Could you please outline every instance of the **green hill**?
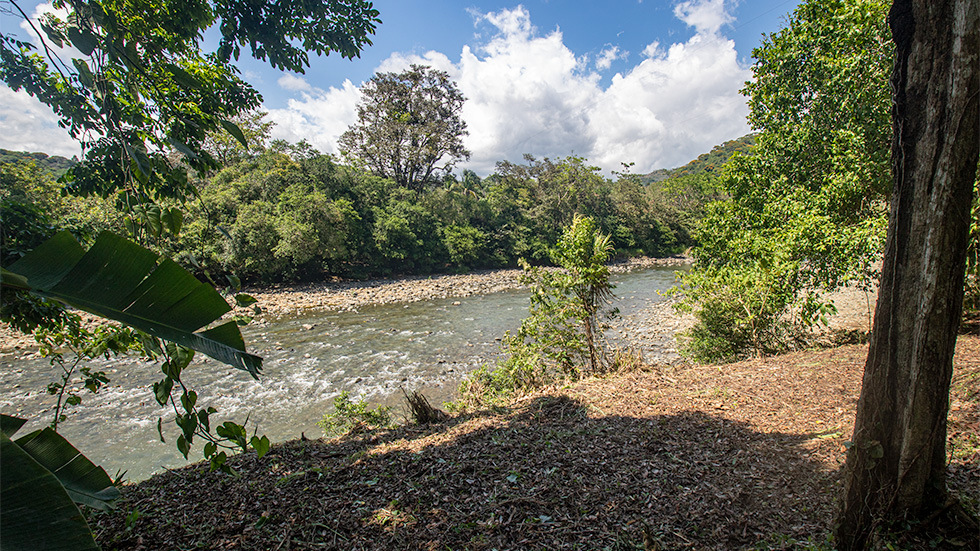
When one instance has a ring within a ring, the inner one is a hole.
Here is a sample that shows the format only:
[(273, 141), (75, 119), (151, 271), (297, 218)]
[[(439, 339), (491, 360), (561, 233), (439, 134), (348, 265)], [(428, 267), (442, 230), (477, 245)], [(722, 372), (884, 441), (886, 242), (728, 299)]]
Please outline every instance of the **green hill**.
[(703, 172), (715, 172), (721, 168), (735, 152), (749, 152), (755, 143), (755, 134), (749, 134), (734, 140), (727, 141), (720, 145), (715, 146), (710, 152), (702, 154), (682, 167), (671, 169), (659, 169), (639, 177), (644, 185), (682, 176), (699, 174)]
[(55, 177), (59, 177), (72, 166), (77, 163), (77, 159), (70, 159), (60, 156), (50, 156), (44, 153), (36, 152), (25, 152), (0, 149), (0, 164), (4, 164), (14, 162), (35, 162), (39, 168), (50, 173)]

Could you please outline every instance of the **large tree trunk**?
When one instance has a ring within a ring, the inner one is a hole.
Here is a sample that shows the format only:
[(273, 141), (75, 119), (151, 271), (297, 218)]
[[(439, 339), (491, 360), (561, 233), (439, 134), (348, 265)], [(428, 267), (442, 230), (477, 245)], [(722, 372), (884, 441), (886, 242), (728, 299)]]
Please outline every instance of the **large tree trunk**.
[(837, 533), (838, 549), (864, 549), (877, 523), (922, 516), (943, 506), (946, 499), (945, 470), (946, 424), (954, 348), (960, 320), (972, 193), (980, 148), (980, 0), (895, 0), (889, 16), (897, 53), (892, 79), (894, 136), (892, 150), (894, 188), (875, 323), (851, 445), (847, 457), (844, 493)]

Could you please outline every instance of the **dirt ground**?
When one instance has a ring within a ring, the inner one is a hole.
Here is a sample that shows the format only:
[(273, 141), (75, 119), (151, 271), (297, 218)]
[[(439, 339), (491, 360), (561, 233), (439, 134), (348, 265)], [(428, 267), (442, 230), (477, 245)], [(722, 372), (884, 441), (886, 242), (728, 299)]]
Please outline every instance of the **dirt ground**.
[[(126, 488), (117, 512), (95, 516), (92, 524), (105, 550), (206, 549), (290, 550), (307, 549), (784, 549), (825, 544), (833, 521), (847, 439), (851, 431), (867, 346), (851, 345), (723, 365), (652, 367), (552, 389), (522, 399), (505, 410), (456, 417), (442, 424), (351, 435), (335, 440), (309, 439), (277, 444), (262, 460), (250, 455), (234, 459), (240, 478), (209, 472), (202, 464), (171, 471)], [(958, 342), (949, 424), (950, 486), (976, 508), (980, 491), (980, 337), (963, 335)], [(980, 549), (980, 535), (967, 533), (936, 542), (939, 549)]]

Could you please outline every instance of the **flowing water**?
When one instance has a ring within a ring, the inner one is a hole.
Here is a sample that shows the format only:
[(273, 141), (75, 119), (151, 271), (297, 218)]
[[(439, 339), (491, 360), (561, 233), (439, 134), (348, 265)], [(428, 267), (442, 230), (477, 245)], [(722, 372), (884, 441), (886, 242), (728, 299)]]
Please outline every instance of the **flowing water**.
[[(323, 312), (299, 315), (246, 327), (243, 332), (250, 351), (265, 357), (260, 381), (199, 354), (184, 373), (184, 380), (201, 395), (198, 405), (212, 405), (220, 411), (212, 419), (212, 426), (224, 419), (249, 420), (249, 430), (257, 429), (275, 442), (305, 435), (316, 438), (322, 433), (315, 423), (332, 408), (332, 398), (345, 390), (374, 404), (400, 404), (402, 390), (422, 390), (434, 405), (452, 398), (454, 389), (466, 373), (500, 356), (500, 339), (506, 330), (516, 330), (527, 313), (529, 295), (521, 290), (468, 297), (364, 307), (355, 312)], [(150, 386), (162, 377), (158, 363), (124, 357), (93, 362), (110, 377), (112, 383), (97, 394), (82, 393), (83, 403), (69, 411), (69, 418), (59, 429), (80, 450), (110, 473), (126, 470), (128, 480), (141, 480), (162, 469), (186, 464), (173, 443), (178, 431), (172, 422), (163, 424), (167, 443), (160, 443), (156, 426), (158, 417), (173, 417), (154, 400)], [(32, 420), (22, 431), (40, 427), (50, 421), (55, 399), (44, 390), (57, 374), (45, 358), (6, 354), (0, 360), (0, 411)], [(658, 268), (614, 276), (616, 304), (624, 318), (637, 318), (648, 305), (663, 299), (659, 294), (673, 285), (675, 268)], [(189, 455), (193, 461), (201, 457), (198, 443)]]

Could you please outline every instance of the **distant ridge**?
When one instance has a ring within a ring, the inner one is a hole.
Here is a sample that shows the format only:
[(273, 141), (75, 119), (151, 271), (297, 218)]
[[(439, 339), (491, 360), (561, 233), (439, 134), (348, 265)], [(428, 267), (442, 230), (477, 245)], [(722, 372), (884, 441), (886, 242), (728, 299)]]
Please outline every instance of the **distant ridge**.
[(16, 162), (34, 162), (39, 168), (50, 173), (57, 178), (78, 162), (77, 159), (70, 159), (60, 156), (51, 156), (44, 153), (36, 152), (31, 152), (13, 151), (0, 148), (0, 164)]
[(702, 154), (682, 167), (671, 169), (658, 169), (646, 174), (640, 175), (640, 182), (645, 185), (662, 181), (668, 178), (698, 174), (704, 172), (715, 172), (723, 166), (735, 152), (748, 153), (755, 144), (756, 134), (752, 133), (733, 140), (727, 141), (722, 144), (714, 146), (710, 152)]

